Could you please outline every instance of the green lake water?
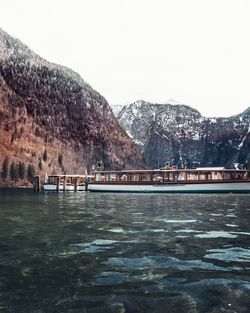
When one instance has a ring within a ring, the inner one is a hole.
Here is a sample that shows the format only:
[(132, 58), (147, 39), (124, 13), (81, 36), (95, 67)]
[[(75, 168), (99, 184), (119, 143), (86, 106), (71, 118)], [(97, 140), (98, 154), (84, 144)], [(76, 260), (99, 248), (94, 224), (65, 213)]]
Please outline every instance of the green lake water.
[(181, 313), (201, 312), (214, 313), (246, 313), (250, 312), (250, 195), (192, 195), (85, 193), (42, 193), (38, 194), (25, 190), (0, 190), (0, 313), (108, 313), (112, 312)]

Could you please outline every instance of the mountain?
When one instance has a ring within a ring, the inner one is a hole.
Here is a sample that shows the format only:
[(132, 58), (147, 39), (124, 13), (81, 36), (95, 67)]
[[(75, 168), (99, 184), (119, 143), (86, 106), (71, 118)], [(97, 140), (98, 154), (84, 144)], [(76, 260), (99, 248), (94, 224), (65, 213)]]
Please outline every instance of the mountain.
[[(27, 46), (0, 29), (0, 172), (4, 160), (8, 160), (9, 168), (12, 162), (16, 165), (23, 161), (26, 168), (30, 165), (36, 173), (40, 175), (58, 173), (83, 174), (86, 170), (90, 171), (97, 161), (102, 161), (106, 169), (132, 168), (144, 165), (141, 155), (135, 144), (128, 136), (118, 123), (109, 105), (103, 96), (96, 91), (76, 73), (68, 68), (48, 62), (30, 50)], [(8, 178), (1, 181), (0, 184), (13, 184)]]
[(124, 106), (117, 115), (118, 121), (128, 134), (140, 147), (148, 164), (154, 168), (161, 166), (167, 161), (180, 166), (196, 167), (199, 166), (223, 166), (230, 167), (235, 163), (244, 163), (250, 160), (250, 108), (238, 115), (227, 118), (208, 118), (204, 117), (196, 110), (186, 105), (160, 104), (156, 104), (140, 100), (128, 105)]
[(124, 106), (125, 105), (111, 105), (111, 108), (115, 116), (117, 116)]

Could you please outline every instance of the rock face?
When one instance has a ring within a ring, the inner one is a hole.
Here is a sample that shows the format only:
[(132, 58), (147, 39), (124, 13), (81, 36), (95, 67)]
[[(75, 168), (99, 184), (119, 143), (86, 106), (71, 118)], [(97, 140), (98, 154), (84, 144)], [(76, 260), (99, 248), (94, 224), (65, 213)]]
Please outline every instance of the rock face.
[(176, 164), (180, 167), (186, 166), (190, 167), (205, 166), (223, 166), (230, 167), (235, 163), (244, 163), (250, 160), (250, 108), (238, 115), (227, 118), (208, 118), (202, 117), (198, 111), (186, 105), (156, 104), (143, 101), (138, 101), (129, 105), (123, 107), (117, 115), (117, 117), (121, 125), (140, 147), (148, 164), (154, 168), (161, 166), (167, 161)]
[[(89, 170), (101, 159), (106, 169), (132, 168), (144, 165), (141, 155), (137, 147), (120, 126), (106, 100), (88, 84), (76, 73), (65, 67), (50, 63), (38, 56), (18, 40), (13, 38), (0, 29), (0, 172), (3, 162), (7, 157), (9, 165), (13, 162), (17, 164), (21, 161), (27, 167), (30, 163), (34, 168), (36, 173), (40, 175), (56, 173), (82, 174)], [(7, 178), (5, 182), (1, 179), (1, 184), (11, 184)]]

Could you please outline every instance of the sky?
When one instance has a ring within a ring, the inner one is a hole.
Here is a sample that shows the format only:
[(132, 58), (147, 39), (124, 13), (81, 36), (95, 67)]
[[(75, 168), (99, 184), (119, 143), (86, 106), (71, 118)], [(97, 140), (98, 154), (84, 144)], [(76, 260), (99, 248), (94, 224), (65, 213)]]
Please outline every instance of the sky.
[(90, 85), (104, 96), (110, 104), (126, 104), (139, 100), (161, 103), (171, 102), (189, 105), (208, 117), (219, 116), (225, 117), (240, 113), (250, 106), (250, 0), (20, 0), (0, 0), (0, 27), (29, 46), (33, 51), (49, 61), (67, 66), (79, 73)]

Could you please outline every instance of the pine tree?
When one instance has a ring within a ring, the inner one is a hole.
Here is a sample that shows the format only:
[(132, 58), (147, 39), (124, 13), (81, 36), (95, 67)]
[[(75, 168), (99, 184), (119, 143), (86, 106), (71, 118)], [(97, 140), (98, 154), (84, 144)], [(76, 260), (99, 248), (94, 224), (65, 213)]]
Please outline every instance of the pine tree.
[(23, 162), (19, 162), (18, 169), (18, 175), (20, 179), (24, 179), (25, 175), (25, 164)]
[(13, 181), (17, 181), (18, 179), (18, 175), (17, 168), (14, 162), (12, 162), (10, 168), (10, 172), (9, 172), (11, 180)]
[(8, 160), (6, 157), (2, 164), (2, 170), (1, 175), (2, 179), (6, 179), (8, 175)]
[(63, 156), (61, 152), (58, 157), (58, 162), (61, 168), (63, 165)]
[(47, 153), (47, 151), (46, 148), (43, 154), (43, 161), (46, 162), (48, 158)]
[(35, 175), (35, 170), (33, 165), (31, 164), (29, 164), (27, 170), (27, 177), (28, 181), (32, 183), (33, 181), (33, 179)]

